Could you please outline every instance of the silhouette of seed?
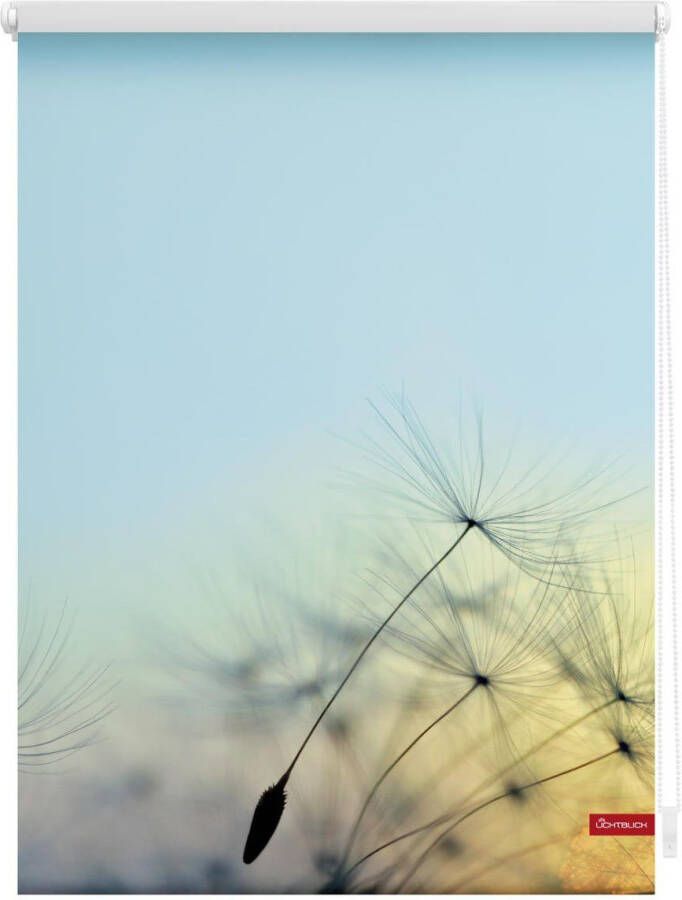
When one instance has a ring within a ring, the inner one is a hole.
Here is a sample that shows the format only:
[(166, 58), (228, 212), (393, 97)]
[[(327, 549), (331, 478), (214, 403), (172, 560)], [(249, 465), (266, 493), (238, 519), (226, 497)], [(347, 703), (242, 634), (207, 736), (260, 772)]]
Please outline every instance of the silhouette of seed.
[(257, 859), (269, 842), (277, 828), (285, 808), (286, 802), (286, 785), (289, 777), (287, 773), (275, 784), (265, 790), (259, 799), (255, 809), (246, 842), (243, 855), (243, 862), (248, 865)]

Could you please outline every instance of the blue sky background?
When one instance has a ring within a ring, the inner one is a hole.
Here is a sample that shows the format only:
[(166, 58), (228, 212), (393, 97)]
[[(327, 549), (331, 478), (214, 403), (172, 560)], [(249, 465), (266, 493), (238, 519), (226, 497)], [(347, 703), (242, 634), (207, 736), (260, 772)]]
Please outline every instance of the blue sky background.
[(22, 592), (93, 611), (108, 641), (107, 613), (156, 602), (139, 575), (159, 574), (178, 558), (209, 566), (254, 515), (276, 515), (292, 530), (336, 468), (355, 467), (358, 454), (336, 436), (355, 441), (374, 421), (366, 401), (403, 387), (427, 421), (455, 439), (457, 408), (475, 403), (502, 450), (513, 434), (530, 457), (564, 445), (587, 461), (626, 457), (633, 489), (651, 482), (653, 405), (653, 38), (649, 35), (447, 36), (23, 35), (20, 44), (20, 531)]
[(474, 397), (489, 418), (522, 424), (531, 442), (579, 435), (580, 442), (650, 456), (652, 423), (653, 47), (651, 35), (513, 36), (24, 36), (20, 48), (21, 533), (24, 563), (49, 555), (57, 539), (68, 554), (161, 524), (229, 482), (264, 467), (283, 445), (303, 453), (310, 434), (332, 429), (353, 437), (368, 417), (364, 398), (404, 385), (422, 411), (441, 413), (461, 395)]
[[(480, 407), (502, 456), (513, 433), (524, 457), (566, 445), (582, 460), (627, 459), (630, 489), (651, 483), (653, 448), (653, 106), (654, 44), (653, 35), (426, 35), (420, 36), (20, 35), (20, 568), (22, 601), (75, 609), (83, 648), (116, 660), (123, 682), (143, 705), (146, 694), (139, 667), (148, 664), (143, 618), (177, 605), (201, 625), (200, 585), (228, 572), (233, 560), (267, 571), (279, 526), (294, 545), (297, 533), (315, 535), (315, 566), (352, 572), (353, 552), (326, 565), (340, 545), (324, 514), (326, 486), (338, 470), (358, 463), (353, 441), (372, 426), (367, 399), (404, 388), (424, 418), (450, 437), (460, 405)], [(31, 843), (53, 801), (54, 834), (73, 818), (74, 787), (35, 779), (23, 790), (24, 876), (53, 883), (98, 859), (120, 854), (122, 871), (147, 838), (123, 818), (113, 843), (106, 820), (78, 837), (72, 829), (61, 850)], [(188, 756), (184, 740), (160, 756), (149, 713), (124, 703), (110, 726), (115, 739), (102, 753), (112, 779), (134, 758), (181, 776)], [(187, 836), (175, 834), (170, 846), (174, 855)], [(101, 774), (94, 748), (86, 765)]]

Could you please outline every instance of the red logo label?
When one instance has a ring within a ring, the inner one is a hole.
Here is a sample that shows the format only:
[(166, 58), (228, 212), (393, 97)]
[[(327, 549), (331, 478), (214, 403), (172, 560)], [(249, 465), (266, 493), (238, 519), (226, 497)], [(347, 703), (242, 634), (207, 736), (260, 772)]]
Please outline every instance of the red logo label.
[(589, 835), (594, 836), (651, 836), (655, 834), (655, 814), (623, 814), (589, 814)]

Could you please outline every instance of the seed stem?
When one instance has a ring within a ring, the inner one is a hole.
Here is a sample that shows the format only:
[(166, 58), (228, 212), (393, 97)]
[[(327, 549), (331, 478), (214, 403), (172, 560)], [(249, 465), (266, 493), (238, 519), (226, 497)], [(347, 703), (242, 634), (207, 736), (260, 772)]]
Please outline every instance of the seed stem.
[(423, 738), (435, 727), (446, 718), (480, 686), (480, 682), (475, 682), (466, 692), (434, 720), (427, 725), (399, 754), (382, 773), (373, 786), (366, 798), (352, 828), (339, 868), (341, 869), (346, 863), (349, 856), (360, 825), (368, 808), (382, 784), (401, 761), (417, 744)]
[(428, 569), (402, 598), (374, 632), (358, 655), (307, 733), (285, 773), (288, 777), (291, 773), (307, 744), (323, 718), (361, 662), (375, 641), (406, 602), (440, 565), (444, 562), (477, 523), (468, 520), (463, 531), (454, 542), (432, 566)]
[[(557, 730), (537, 744), (519, 758), (492, 777), (482, 782), (462, 800), (460, 804), (465, 804), (480, 792), (520, 763), (537, 753), (554, 740), (586, 721), (592, 716), (611, 706), (617, 699), (612, 699), (590, 710), (567, 725)], [(353, 872), (373, 856), (393, 845), (429, 829), (443, 824), (453, 817), (453, 813), (447, 813), (395, 837), (375, 848), (356, 861), (351, 868), (347, 870), (346, 876)]]
[[(509, 796), (509, 791), (507, 790), (485, 801), (459, 818), (440, 833), (424, 850), (396, 888), (395, 892), (400, 893), (406, 884), (421, 866), (430, 852), (435, 848), (440, 841), (452, 832), (455, 828), (466, 820), (497, 802)], [(623, 752), (620, 746), (614, 749), (584, 762), (550, 775), (533, 781), (522, 786), (518, 791), (522, 792), (576, 772), (598, 763), (617, 754)]]

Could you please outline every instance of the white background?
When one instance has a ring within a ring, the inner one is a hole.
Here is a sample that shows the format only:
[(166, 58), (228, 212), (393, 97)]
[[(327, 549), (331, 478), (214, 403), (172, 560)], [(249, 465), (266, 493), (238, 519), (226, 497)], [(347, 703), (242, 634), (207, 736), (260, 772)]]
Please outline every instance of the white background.
[[(0, 873), (2, 895), (16, 894), (17, 852), (16, 829), (16, 589), (17, 520), (16, 511), (17, 455), (17, 250), (16, 227), (17, 218), (16, 179), (17, 153), (16, 138), (17, 51), (9, 37), (2, 35), (0, 39), (0, 609), (0, 679), (2, 704), (0, 715), (2, 765), (0, 779)], [(671, 0), (672, 28), (667, 40), (671, 233), (671, 263), (674, 341), (676, 348), (675, 380), (678, 387), (676, 408), (678, 433), (682, 434), (682, 325), (682, 315), (675, 309), (682, 290), (682, 119), (682, 2)], [(682, 860), (661, 860), (659, 847), (657, 866), (657, 895), (666, 898), (679, 897), (682, 883)], [(672, 714), (667, 714), (663, 721), (665, 742), (672, 741)], [(682, 473), (682, 443), (680, 439), (677, 456), (677, 471)]]

